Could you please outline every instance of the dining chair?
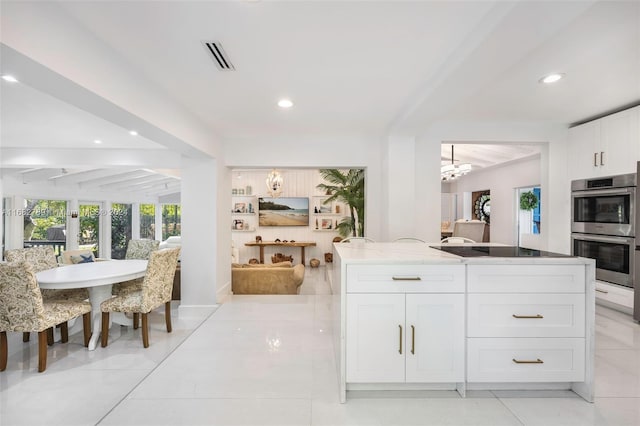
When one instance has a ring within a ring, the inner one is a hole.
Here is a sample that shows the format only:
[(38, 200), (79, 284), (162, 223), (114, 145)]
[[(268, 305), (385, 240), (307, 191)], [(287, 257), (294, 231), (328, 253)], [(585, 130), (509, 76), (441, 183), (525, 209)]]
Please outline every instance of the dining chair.
[(369, 243), (373, 243), (377, 242), (373, 239), (366, 237), (349, 237), (344, 239), (343, 238), (340, 242), (340, 243), (359, 242)]
[(412, 243), (425, 243), (425, 241), (421, 239), (412, 237), (401, 237), (396, 239), (392, 242)]
[(463, 220), (459, 220), (454, 223), (453, 231), (451, 237), (462, 237), (470, 239), (476, 242), (482, 242), (485, 229), (486, 223), (482, 221), (476, 220), (467, 221)]
[(48, 335), (50, 330), (57, 325), (61, 325), (62, 342), (66, 343), (68, 339), (68, 330), (67, 321), (83, 315), (84, 343), (87, 347), (90, 338), (91, 306), (88, 301), (74, 301), (70, 300), (49, 302), (44, 300), (37, 283), (33, 266), (25, 261), (1, 263), (0, 266), (0, 320), (0, 371), (5, 371), (8, 357), (7, 332), (38, 332), (38, 373), (46, 370)]
[(461, 237), (446, 237), (439, 242), (444, 243), (475, 243), (477, 242), (469, 238)]
[[(25, 261), (31, 265), (35, 273), (54, 268), (59, 266), (52, 247), (50, 246), (35, 246), (30, 248), (10, 249), (5, 251), (5, 258), (7, 262), (14, 262)], [(44, 302), (59, 302), (66, 301), (81, 302), (88, 299), (89, 295), (87, 288), (79, 288), (77, 289), (66, 289), (62, 290), (50, 289), (40, 289)], [(23, 335), (23, 341), (27, 343), (30, 339), (30, 333), (26, 331)], [(52, 333), (49, 340), (52, 344)]]
[(142, 337), (144, 349), (149, 346), (148, 313), (160, 306), (165, 305), (165, 320), (167, 332), (172, 332), (171, 319), (171, 299), (174, 276), (181, 248), (170, 248), (152, 252), (148, 262), (146, 273), (143, 279), (141, 289), (136, 291), (128, 291), (104, 301), (101, 305), (102, 317), (101, 347), (106, 347), (108, 343), (109, 321), (110, 312), (134, 313), (134, 324), (137, 324), (137, 316), (141, 314), (142, 322)]
[[(125, 259), (134, 259), (149, 260), (151, 253), (158, 250), (160, 242), (156, 240), (144, 239), (133, 239), (128, 242)], [(131, 280), (115, 284), (112, 289), (112, 294), (119, 295), (129, 292), (133, 292), (140, 291), (141, 289), (143, 279), (141, 277), (137, 279)], [(137, 328), (137, 322), (134, 322), (134, 327)]]

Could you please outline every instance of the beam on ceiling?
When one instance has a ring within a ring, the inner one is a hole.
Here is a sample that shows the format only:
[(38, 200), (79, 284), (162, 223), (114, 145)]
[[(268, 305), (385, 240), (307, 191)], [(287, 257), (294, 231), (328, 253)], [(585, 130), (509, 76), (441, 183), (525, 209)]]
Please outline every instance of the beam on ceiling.
[(3, 148), (1, 152), (0, 167), (50, 167), (81, 168), (94, 167), (98, 168), (117, 167), (128, 167), (147, 168), (151, 167), (170, 168), (180, 168), (181, 157), (174, 152), (166, 150), (142, 150), (120, 149), (47, 149), (25, 148)]

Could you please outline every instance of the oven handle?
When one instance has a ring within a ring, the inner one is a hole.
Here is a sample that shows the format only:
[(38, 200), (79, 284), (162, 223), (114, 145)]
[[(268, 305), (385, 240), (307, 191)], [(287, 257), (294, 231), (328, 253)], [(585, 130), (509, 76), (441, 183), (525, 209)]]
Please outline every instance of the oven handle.
[(627, 187), (623, 188), (607, 189), (603, 189), (580, 191), (572, 191), (572, 196), (581, 198), (586, 196), (611, 195), (625, 195), (629, 194), (633, 195), (636, 191), (636, 187)]
[(592, 241), (609, 243), (633, 245), (635, 238), (617, 237), (607, 237), (591, 234), (586, 235), (582, 234), (572, 234), (572, 239), (584, 241)]

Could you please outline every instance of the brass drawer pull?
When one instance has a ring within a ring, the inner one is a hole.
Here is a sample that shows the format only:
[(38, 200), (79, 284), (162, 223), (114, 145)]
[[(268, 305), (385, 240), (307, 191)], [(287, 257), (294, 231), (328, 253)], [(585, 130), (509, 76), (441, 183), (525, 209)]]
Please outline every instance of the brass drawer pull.
[(518, 360), (514, 358), (515, 359), (512, 359), (514, 363), (519, 364), (541, 364), (545, 363), (540, 359), (532, 360)]
[(421, 281), (421, 279), (419, 276), (413, 277), (399, 277), (393, 276), (392, 279), (394, 281)]
[(544, 318), (543, 316), (539, 314), (535, 315), (518, 315), (514, 314), (512, 315), (514, 318), (521, 319), (540, 319)]
[(604, 290), (598, 289), (596, 287), (596, 292), (605, 293), (603, 294), (608, 294), (609, 292)]
[(415, 328), (412, 324), (411, 326), (412, 340), (411, 354), (415, 354)]
[(402, 327), (403, 326), (399, 325), (399, 354), (402, 354), (402, 342), (403, 338)]

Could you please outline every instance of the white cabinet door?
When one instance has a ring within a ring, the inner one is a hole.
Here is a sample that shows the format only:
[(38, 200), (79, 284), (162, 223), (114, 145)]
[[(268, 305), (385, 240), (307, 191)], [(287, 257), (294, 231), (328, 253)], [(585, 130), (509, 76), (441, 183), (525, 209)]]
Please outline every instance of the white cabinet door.
[(602, 173), (599, 175), (613, 175), (631, 173), (636, 173), (636, 162), (639, 161), (640, 138), (638, 132), (638, 120), (640, 108), (633, 108), (602, 118), (602, 146), (599, 153), (600, 157), (599, 161)]
[(405, 353), (406, 347), (404, 337), (405, 311), (405, 294), (348, 294), (346, 312), (346, 381), (350, 383), (397, 383), (405, 381)]
[(407, 294), (406, 302), (406, 382), (464, 382), (464, 370), (465, 336), (464, 325), (465, 321), (464, 294)]
[(569, 129), (568, 150), (567, 160), (570, 180), (590, 178), (596, 176), (602, 175), (600, 163), (601, 139), (601, 120), (597, 120)]

